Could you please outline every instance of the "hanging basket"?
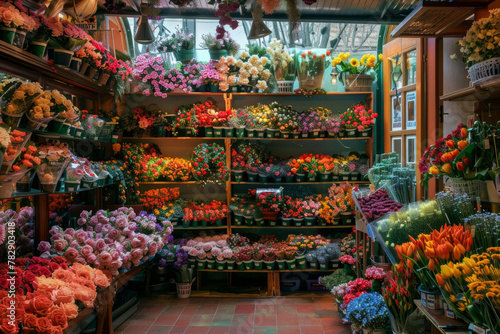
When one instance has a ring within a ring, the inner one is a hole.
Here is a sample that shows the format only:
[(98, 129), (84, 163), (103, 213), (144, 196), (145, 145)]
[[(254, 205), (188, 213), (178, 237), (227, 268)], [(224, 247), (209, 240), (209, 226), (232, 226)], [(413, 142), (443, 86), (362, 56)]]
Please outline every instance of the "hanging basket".
[(475, 199), (476, 197), (481, 196), (481, 180), (465, 180), (461, 178), (448, 178), (449, 183), (451, 192), (458, 194), (467, 194), (471, 199)]
[(495, 58), (489, 59), (473, 65), (468, 70), (471, 80), (472, 85), (473, 85), (499, 77), (500, 77), (500, 56)]
[(351, 74), (345, 76), (345, 91), (348, 92), (367, 92), (371, 91), (372, 87), (373, 79), (370, 75), (362, 74)]

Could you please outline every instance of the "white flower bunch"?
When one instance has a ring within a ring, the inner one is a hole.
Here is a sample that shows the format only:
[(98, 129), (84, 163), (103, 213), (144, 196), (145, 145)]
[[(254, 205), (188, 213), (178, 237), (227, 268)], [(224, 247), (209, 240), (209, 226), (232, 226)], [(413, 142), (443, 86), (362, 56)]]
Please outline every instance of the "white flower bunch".
[(294, 74), (294, 60), (282, 43), (278, 39), (273, 38), (270, 43), (269, 47), (267, 48), (267, 52), (271, 55), (277, 79), (277, 80), (282, 81), (289, 75)]
[(470, 66), (491, 58), (500, 57), (500, 9), (490, 10), (490, 16), (474, 22), (468, 31), (464, 39), (458, 41), (458, 43), (461, 47), (460, 50), (463, 56), (463, 61), (469, 66)]
[(256, 55), (251, 56), (245, 51), (243, 51), (238, 59), (231, 56), (225, 57), (221, 57), (219, 62), (215, 65), (221, 76), (221, 80), (219, 83), (219, 88), (223, 91), (227, 91), (231, 85), (237, 84), (254, 86), (260, 90), (264, 91), (268, 87), (268, 83), (271, 78), (272, 74), (268, 69), (264, 68), (269, 61), (268, 57), (259, 57)]
[(5, 126), (0, 126), (0, 151), (6, 152), (5, 151), (6, 149), (11, 143), (10, 135), (8, 131), (3, 127)]

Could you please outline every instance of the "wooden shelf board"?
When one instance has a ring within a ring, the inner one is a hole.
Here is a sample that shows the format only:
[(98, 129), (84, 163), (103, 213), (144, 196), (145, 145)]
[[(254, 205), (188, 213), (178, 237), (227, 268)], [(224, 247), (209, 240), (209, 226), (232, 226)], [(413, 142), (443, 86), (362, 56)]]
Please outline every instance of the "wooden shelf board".
[(219, 229), (227, 229), (227, 226), (218, 226), (196, 227), (184, 227), (180, 226), (176, 225), (178, 226), (174, 226), (174, 233), (175, 231), (184, 230), (202, 230)]
[[(166, 94), (168, 99), (168, 96), (187, 96), (191, 95), (210, 96), (222, 96), (225, 94), (236, 96), (301, 96), (306, 97), (301, 94), (289, 93), (242, 93), (222, 92), (218, 92), (214, 93), (210, 92), (199, 92), (181, 93), (177, 93), (171, 92)], [(312, 97), (329, 95), (328, 96), (334, 95), (332, 96), (345, 96), (360, 95), (371, 96), (373, 92), (369, 91), (370, 92), (328, 92), (325, 94), (317, 95), (313, 95)], [(143, 95), (142, 92), (136, 92), (134, 93), (128, 93), (125, 95)], [(160, 96), (155, 98), (161, 98)]]
[(149, 182), (138, 182), (139, 185), (168, 185), (187, 184), (199, 184), (198, 182), (194, 181), (153, 181)]
[(453, 319), (447, 318), (444, 314), (434, 315), (430, 314), (426, 308), (422, 306), (421, 300), (414, 300), (415, 304), (418, 308), (425, 316), (435, 327), (440, 333), (446, 334), (450, 333), (459, 334), (468, 334), (468, 324), (460, 319)]
[[(190, 96), (194, 95), (205, 96), (222, 96), (226, 93), (220, 92), (192, 92), (188, 93), (182, 92), (171, 92), (167, 93), (167, 99), (168, 97), (169, 96)], [(136, 92), (130, 93), (131, 92), (124, 94), (127, 95), (143, 95), (142, 92)], [(161, 98), (163, 97), (159, 97), (151, 95), (147, 98)]]
[(0, 57), (2, 61), (14, 63), (33, 71), (62, 82), (100, 93), (111, 94), (111, 92), (104, 86), (100, 86), (92, 80), (78, 72), (72, 70), (61, 66), (56, 66), (52, 67), (47, 60), (38, 57), (28, 52), (2, 41), (0, 41)]
[(477, 84), (476, 86), (468, 87), (459, 90), (440, 96), (440, 101), (465, 101), (488, 100), (500, 100), (500, 77), (485, 82)]
[(370, 184), (370, 182), (368, 181), (338, 181), (316, 182), (299, 182), (279, 183), (273, 182), (269, 183), (253, 182), (235, 182), (231, 181), (231, 184), (237, 185), (241, 184), (242, 185), (246, 184), (251, 185), (307, 185), (322, 184), (326, 184), (330, 185), (335, 183), (336, 184), (344, 183), (359, 184)]
[(261, 229), (259, 228), (267, 229), (317, 229), (341, 229), (352, 228), (356, 226), (354, 225), (341, 225), (321, 226), (317, 225), (313, 226), (259, 226), (253, 225), (255, 226), (235, 225), (231, 225), (232, 230), (233, 229)]
[(70, 332), (74, 327), (78, 326), (79, 323), (94, 312), (94, 308), (92, 307), (86, 307), (88, 308), (84, 308), (81, 312), (79, 312), (77, 317), (73, 319), (68, 322), (68, 326), (65, 330), (64, 332)]
[(358, 137), (346, 138), (348, 137), (340, 138), (333, 138), (329, 137), (323, 138), (299, 138), (295, 139), (291, 138), (265, 138), (245, 137), (241, 138), (231, 137), (123, 137), (121, 141), (134, 140), (160, 140), (164, 141), (175, 140), (222, 140), (226, 139), (237, 140), (258, 140), (265, 141), (272, 140), (270, 141), (283, 140), (293, 141), (297, 140), (316, 141), (322, 141), (327, 140), (332, 141), (355, 140), (371, 140), (373, 137)]
[(77, 193), (85, 191), (95, 190), (101, 188), (106, 187), (113, 184), (109, 184), (101, 187), (83, 188), (78, 189), (80, 190), (70, 192), (66, 191), (59, 191), (52, 193), (43, 192), (39, 190), (34, 189), (28, 192), (20, 192), (14, 191), (10, 197), (4, 198), (0, 198), (1, 199), (14, 198), (27, 197), (43, 195), (60, 194), (68, 194)]
[(319, 270), (321, 269), (305, 269), (287, 270), (289, 269), (281, 270), (269, 270), (265, 269), (259, 270), (225, 270), (221, 271), (216, 269), (195, 269), (199, 272), (239, 272), (241, 273), (246, 272), (259, 273), (280, 272), (333, 272), (339, 270), (339, 268), (334, 268), (336, 269)]

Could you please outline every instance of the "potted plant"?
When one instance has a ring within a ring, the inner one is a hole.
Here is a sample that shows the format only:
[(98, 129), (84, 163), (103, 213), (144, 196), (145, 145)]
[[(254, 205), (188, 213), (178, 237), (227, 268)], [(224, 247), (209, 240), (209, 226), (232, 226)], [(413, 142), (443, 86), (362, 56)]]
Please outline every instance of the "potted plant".
[(230, 37), (227, 31), (222, 38), (218, 38), (218, 37), (211, 34), (206, 34), (202, 35), (202, 40), (201, 47), (209, 50), (211, 60), (218, 60), (222, 57), (225, 57), (229, 55), (235, 56), (239, 49), (239, 45)]
[(368, 267), (365, 271), (365, 278), (373, 280), (372, 281), (372, 292), (376, 292), (380, 293), (382, 288), (382, 284), (386, 275), (385, 271), (381, 268), (378, 268), (374, 266), (370, 267)]
[(265, 222), (264, 216), (262, 212), (258, 207), (255, 211), (254, 217), (254, 221), (257, 226), (264, 226)]
[[(320, 277), (319, 282), (327, 288), (330, 292), (333, 288), (342, 284), (346, 284), (355, 279), (354, 278), (354, 277), (346, 275), (342, 270), (336, 270), (338, 271), (334, 271), (332, 274), (322, 277)], [(337, 301), (337, 299), (341, 301), (343, 298), (343, 296), (335, 296)], [(332, 293), (333, 295), (333, 290)]]
[(4, 3), (0, 6), (3, 16), (1, 21), (0, 19), (0, 39), (8, 44), (13, 44), (15, 37), (17, 28), (21, 26), (25, 22), (19, 11), (12, 3), (6, 2), (8, 3)]
[(254, 269), (257, 270), (261, 270), (263, 269), (264, 261), (263, 263), (264, 250), (261, 244), (260, 244), (257, 243), (253, 245), (253, 257)]
[(318, 268), (317, 253), (314, 251), (310, 251), (305, 254), (305, 258), (308, 263), (310, 268), (312, 269), (316, 269)]
[(267, 270), (274, 270), (276, 259), (276, 252), (274, 248), (270, 247), (265, 247), (264, 249), (263, 260)]
[(189, 61), (194, 58), (194, 53), (195, 39), (194, 35), (183, 30), (177, 27), (175, 32), (167, 39), (171, 39), (171, 48), (174, 50), (177, 61), (185, 62)]
[(229, 127), (231, 127), (235, 129), (235, 136), (238, 138), (244, 138), (245, 136), (245, 127), (247, 126), (248, 116), (249, 116), (246, 110), (242, 109), (235, 112), (232, 119), (229, 122)]
[(258, 171), (259, 181), (261, 183), (266, 183), (268, 182), (268, 178), (272, 175), (272, 168), (274, 165), (270, 163), (263, 163), (258, 167)]
[(341, 53), (332, 60), (332, 65), (337, 72), (339, 80), (344, 86), (346, 92), (353, 91), (362, 92), (367, 91), (371, 91), (373, 80), (375, 78), (377, 69), (380, 65), (382, 61), (382, 55), (377, 56), (372, 54), (364, 54), (361, 59), (351, 58), (349, 61), (350, 53)]
[(247, 245), (242, 247), (239, 250), (239, 254), (240, 258), (244, 265), (246, 271), (247, 270), (251, 270), (254, 268), (253, 257), (253, 249), (251, 246)]
[(332, 137), (335, 138), (340, 136), (341, 120), (339, 116), (337, 115), (330, 115), (326, 120), (326, 130), (328, 134), (328, 137)]
[(301, 89), (312, 90), (317, 88), (321, 88), (325, 66), (325, 60), (326, 56), (329, 56), (329, 52), (325, 54), (318, 55), (309, 50), (309, 51), (302, 52), (298, 58), (298, 62), (297, 69), (299, 81), (299, 85)]
[(334, 161), (333, 157), (325, 155), (320, 155), (317, 164), (318, 162), (318, 170), (320, 177), (320, 181), (323, 182), (327, 182), (331, 180), (332, 171), (334, 167)]
[(271, 221), (276, 221), (277, 215), (281, 208), (282, 202), (282, 197), (281, 193), (283, 188), (279, 188), (272, 191), (261, 191), (257, 193), (257, 204), (262, 212), (266, 220)]
[(295, 67), (294, 54), (290, 54), (284, 45), (277, 39), (273, 38), (270, 43), (267, 49), (268, 54), (271, 56), (273, 64), (275, 74), (278, 86), (278, 93), (291, 93), (293, 90), (293, 84), (295, 80), (296, 74)]
[(347, 307), (346, 318), (352, 323), (352, 328), (358, 331), (362, 329), (366, 330), (368, 334), (372, 334), (378, 330), (384, 330), (390, 324), (389, 317), (389, 312), (383, 297), (377, 293), (365, 293), (350, 302)]
[(275, 247), (276, 253), (275, 251), (276, 257), (276, 261), (279, 270), (285, 270), (286, 268), (285, 253), (283, 244), (276, 244)]
[(298, 182), (304, 182), (306, 177), (304, 171), (304, 160), (299, 158), (297, 159), (293, 159), (288, 162), (288, 164), (291, 168), (291, 172), (295, 175), (295, 181)]

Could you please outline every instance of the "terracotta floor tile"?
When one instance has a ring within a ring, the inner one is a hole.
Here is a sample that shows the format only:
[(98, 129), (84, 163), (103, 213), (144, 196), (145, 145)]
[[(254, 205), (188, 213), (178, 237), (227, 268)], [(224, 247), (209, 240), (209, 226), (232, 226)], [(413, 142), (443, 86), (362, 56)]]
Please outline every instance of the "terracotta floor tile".
[(253, 332), (253, 326), (249, 326), (248, 325), (244, 326), (231, 326), (230, 329), (229, 334), (252, 334)]
[(187, 326), (173, 326), (169, 334), (184, 334), (187, 328)]
[(276, 314), (272, 313), (267, 313), (269, 314), (255, 314), (254, 323), (254, 327), (262, 326), (266, 327), (271, 326), (275, 326), (277, 325), (277, 321)]
[(238, 304), (235, 309), (234, 314), (252, 314), (255, 312), (255, 308), (256, 308), (255, 304)]
[(253, 314), (251, 315), (233, 315), (233, 319), (232, 322), (231, 327), (240, 326), (248, 326), (253, 327), (254, 316)]
[(277, 326), (298, 326), (299, 324), (299, 320), (297, 315), (295, 314), (284, 314), (286, 315), (277, 314)]
[(276, 327), (278, 328), (277, 334), (300, 334), (300, 327), (298, 326), (280, 326)]
[(350, 330), (349, 326), (339, 325), (334, 327), (328, 328), (324, 328), (325, 334), (351, 334), (352, 332), (352, 330)]
[(149, 330), (150, 326), (145, 326), (131, 325), (127, 327), (127, 329), (123, 332), (126, 334), (130, 334), (145, 333)]
[(236, 310), (236, 305), (233, 305), (219, 304), (216, 311), (216, 314), (234, 314), (235, 308)]
[(296, 309), (298, 314), (315, 314), (316, 312), (316, 308), (315, 304), (296, 304)]
[(212, 327), (214, 326), (210, 327), (208, 334), (229, 334), (230, 328), (231, 327)]
[(224, 327), (230, 327), (232, 323), (233, 317), (233, 315), (231, 314), (218, 314), (216, 313), (212, 320), (211, 326)]
[(185, 334), (207, 334), (210, 327), (208, 326), (191, 326), (186, 329)]
[(266, 314), (271, 314), (271, 313), (275, 314), (276, 312), (276, 305), (272, 304), (257, 304), (255, 309), (255, 313)]
[(156, 314), (151, 315), (149, 314), (135, 314), (127, 321), (128, 325), (141, 326), (146, 326), (146, 325), (150, 326), (159, 316)]
[(188, 304), (184, 309), (182, 313), (185, 314), (193, 314), (197, 313), (199, 309), (199, 305), (197, 304)]
[(321, 326), (321, 320), (318, 315), (312, 314), (299, 314), (298, 317), (299, 322), (300, 326)]
[(295, 305), (291, 304), (277, 304), (275, 307), (275, 311), (278, 313), (284, 312), (284, 313), (288, 314), (292, 313), (296, 314), (297, 312)]
[(210, 326), (212, 322), (212, 320), (214, 316), (213, 314), (196, 314), (192, 316), (189, 326)]
[(274, 326), (265, 326), (261, 327), (254, 327), (253, 332), (253, 334), (276, 334), (277, 332), (277, 328)]
[(148, 330), (147, 334), (169, 334), (173, 326), (153, 326)]
[(300, 328), (301, 334), (323, 334), (324, 332), (323, 327), (321, 326), (300, 326)]
[(189, 314), (183, 314), (181, 315), (180, 315), (175, 323), (176, 326), (189, 326), (193, 315)]
[(217, 304), (213, 304), (200, 304), (198, 309), (197, 313), (202, 314), (215, 314), (217, 310), (219, 305)]

